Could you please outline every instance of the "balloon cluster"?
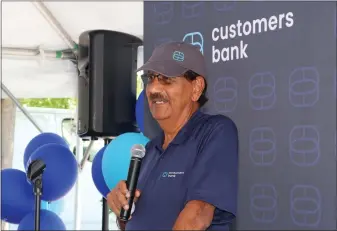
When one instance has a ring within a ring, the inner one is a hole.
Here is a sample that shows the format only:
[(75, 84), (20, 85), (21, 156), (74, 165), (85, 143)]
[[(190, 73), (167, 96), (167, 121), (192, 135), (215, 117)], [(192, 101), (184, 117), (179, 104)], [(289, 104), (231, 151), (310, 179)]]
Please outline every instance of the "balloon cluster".
[[(28, 144), (24, 152), (23, 162), (26, 172), (16, 169), (5, 169), (1, 171), (1, 220), (14, 224), (18, 224), (18, 230), (34, 230), (34, 220), (35, 200), (33, 190), (33, 185), (27, 178), (26, 173), (30, 164), (36, 160), (42, 160), (46, 165), (42, 178), (43, 189), (41, 198), (40, 225), (40, 230), (66, 230), (65, 225), (58, 215), (62, 209), (62, 199), (71, 189), (77, 180), (78, 168), (76, 160), (68, 145), (64, 139), (56, 134), (52, 133), (42, 133), (31, 140)], [(112, 190), (120, 180), (126, 180), (131, 157), (130, 151), (133, 145), (137, 144), (146, 145), (149, 139), (143, 135), (144, 129), (144, 90), (139, 96), (136, 105), (136, 118), (139, 129), (142, 133), (125, 133), (117, 137), (99, 151), (94, 158), (92, 166), (92, 176), (95, 186), (105, 199), (107, 195)]]
[(147, 137), (143, 135), (144, 127), (144, 91), (142, 91), (138, 98), (136, 105), (136, 117), (137, 123), (141, 133), (125, 133), (118, 136), (114, 139), (107, 145), (100, 150), (95, 156), (93, 160), (92, 167), (92, 176), (95, 186), (102, 196), (106, 198), (108, 193), (116, 186), (119, 181), (128, 179), (127, 178), (129, 166), (131, 159), (131, 150), (133, 145), (138, 144), (145, 146), (149, 141)]
[(18, 230), (34, 230), (34, 225), (35, 197), (33, 191), (33, 185), (27, 178), (26, 173), (31, 162), (38, 160), (42, 160), (46, 166), (42, 176), (42, 184), (43, 186), (41, 199), (40, 224), (40, 230), (66, 230), (65, 224), (58, 215), (62, 209), (62, 199), (71, 189), (74, 185), (77, 179), (78, 169), (77, 163), (74, 155), (70, 150), (64, 139), (58, 135), (53, 133), (42, 133), (31, 140), (28, 144), (24, 152), (23, 162), (26, 172), (16, 169), (10, 168), (1, 170), (1, 220), (14, 224), (18, 224)]

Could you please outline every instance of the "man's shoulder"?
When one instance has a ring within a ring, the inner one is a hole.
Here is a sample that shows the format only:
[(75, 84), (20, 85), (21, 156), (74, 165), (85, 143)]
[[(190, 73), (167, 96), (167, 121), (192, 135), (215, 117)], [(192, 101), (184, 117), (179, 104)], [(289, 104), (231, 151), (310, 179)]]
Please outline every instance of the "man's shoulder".
[(223, 115), (208, 115), (204, 114), (203, 124), (200, 120), (198, 128), (194, 132), (194, 141), (198, 148), (198, 153), (208, 153), (213, 153), (212, 155), (217, 158), (216, 156), (221, 156), (220, 159), (223, 157), (228, 159), (228, 155), (223, 155), (224, 151), (234, 153), (235, 156), (237, 156), (238, 140), (238, 130), (233, 120), (227, 116)]
[(227, 116), (220, 114), (212, 115), (203, 113), (202, 118), (199, 122), (199, 127), (198, 132), (204, 132), (209, 134), (212, 133), (217, 133), (222, 131), (223, 130), (232, 130), (237, 133), (237, 128), (233, 120)]

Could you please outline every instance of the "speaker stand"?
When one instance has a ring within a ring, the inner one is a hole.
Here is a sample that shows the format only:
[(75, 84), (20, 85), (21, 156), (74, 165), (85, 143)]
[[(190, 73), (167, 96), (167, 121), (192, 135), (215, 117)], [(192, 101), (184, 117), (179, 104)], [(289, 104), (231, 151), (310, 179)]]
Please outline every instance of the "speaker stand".
[(42, 181), (43, 174), (46, 167), (46, 165), (42, 160), (38, 159), (31, 162), (28, 166), (27, 173), (26, 172), (27, 177), (32, 184), (33, 186), (33, 190), (35, 197), (35, 231), (40, 231), (40, 218), (41, 202), (41, 198), (43, 190), (43, 186)]
[[(109, 208), (107, 202), (107, 201), (103, 196), (102, 201), (102, 231), (109, 231)], [(105, 139), (104, 140), (104, 144), (105, 146), (109, 144), (111, 140), (107, 138)]]

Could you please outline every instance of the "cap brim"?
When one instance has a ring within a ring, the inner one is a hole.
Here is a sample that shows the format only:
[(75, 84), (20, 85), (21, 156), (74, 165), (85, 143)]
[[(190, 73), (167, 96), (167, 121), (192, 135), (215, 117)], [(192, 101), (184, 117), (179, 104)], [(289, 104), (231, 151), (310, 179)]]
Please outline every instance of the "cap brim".
[(189, 70), (181, 66), (175, 61), (167, 60), (169, 61), (164, 61), (148, 62), (136, 70), (136, 72), (143, 70), (144, 71), (152, 71), (163, 75), (167, 77), (176, 77), (185, 73), (185, 72)]

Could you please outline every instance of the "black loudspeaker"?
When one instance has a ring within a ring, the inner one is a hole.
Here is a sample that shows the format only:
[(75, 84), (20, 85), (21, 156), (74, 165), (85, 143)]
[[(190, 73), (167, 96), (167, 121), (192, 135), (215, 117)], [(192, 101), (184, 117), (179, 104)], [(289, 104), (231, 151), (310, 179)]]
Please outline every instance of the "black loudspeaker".
[(113, 31), (101, 30), (94, 30), (82, 33), (79, 38), (78, 67), (79, 76), (78, 85), (78, 120), (77, 133), (81, 138), (90, 137), (106, 137), (117, 136), (126, 132), (138, 132), (139, 130), (136, 122), (135, 113), (137, 78), (136, 80), (137, 54), (138, 47), (142, 45), (142, 40), (134, 36), (127, 34)]

